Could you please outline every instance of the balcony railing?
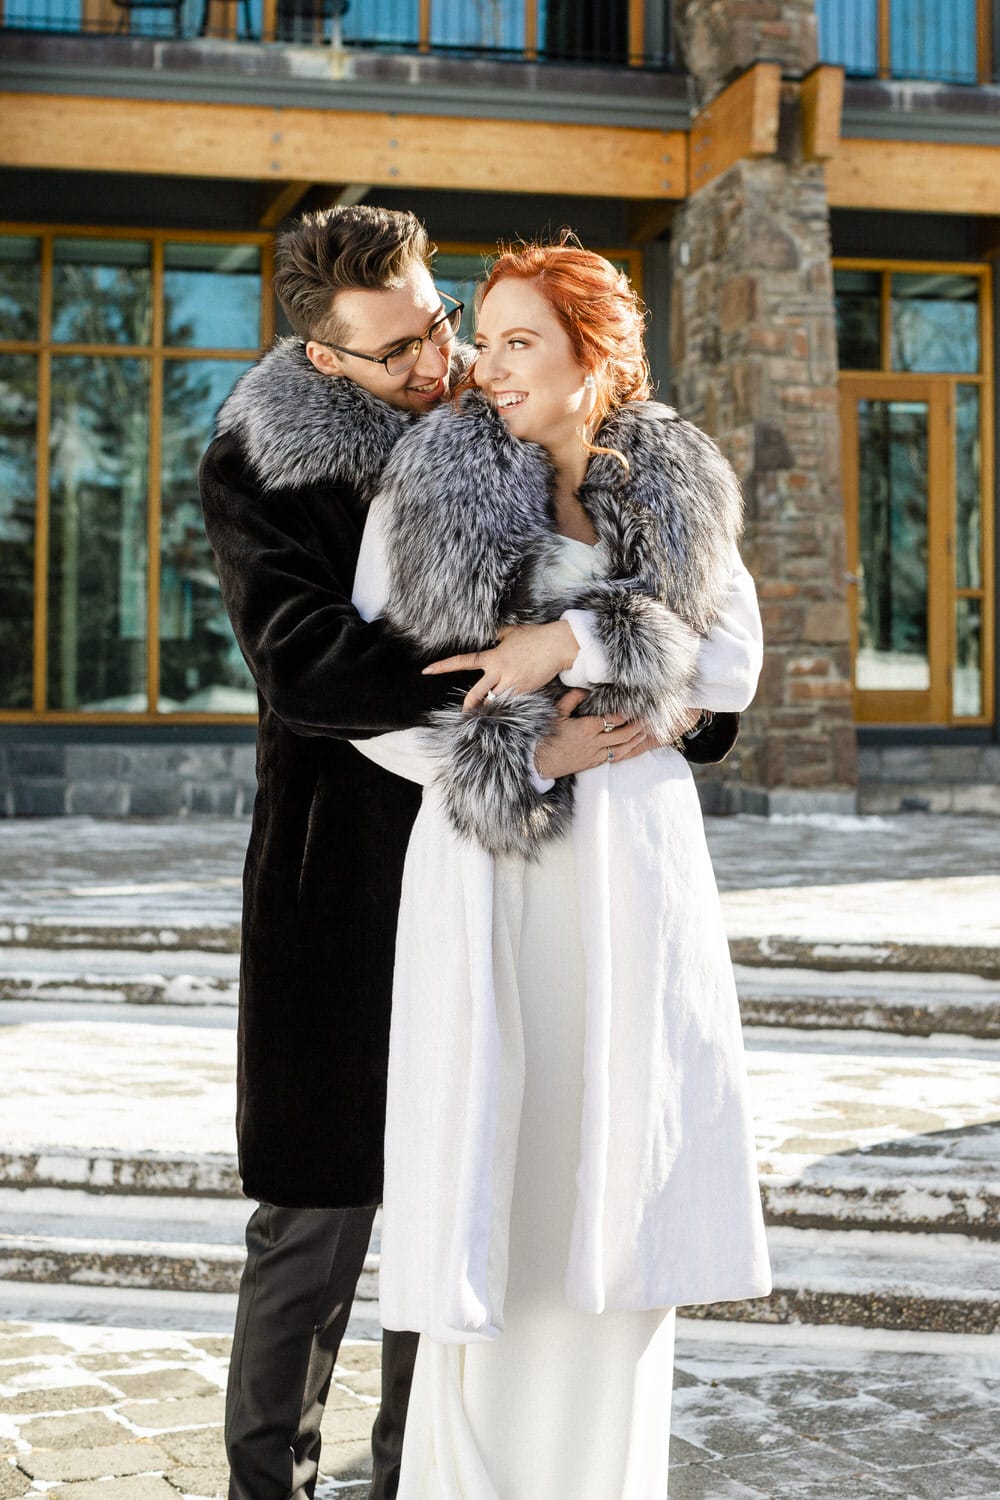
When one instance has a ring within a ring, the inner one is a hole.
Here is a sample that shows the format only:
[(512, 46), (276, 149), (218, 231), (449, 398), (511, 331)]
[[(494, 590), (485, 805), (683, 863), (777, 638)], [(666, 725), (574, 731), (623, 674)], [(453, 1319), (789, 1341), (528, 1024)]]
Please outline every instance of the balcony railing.
[(816, 0), (821, 60), (842, 65), (849, 76), (972, 84), (986, 83), (996, 78), (992, 41), (996, 0)]
[(526, 61), (623, 66), (660, 70), (670, 67), (668, 5), (651, 0), (468, 0), (293, 0), (0, 0), (0, 25), (9, 30), (190, 40), (209, 37), (425, 54), (449, 54)]

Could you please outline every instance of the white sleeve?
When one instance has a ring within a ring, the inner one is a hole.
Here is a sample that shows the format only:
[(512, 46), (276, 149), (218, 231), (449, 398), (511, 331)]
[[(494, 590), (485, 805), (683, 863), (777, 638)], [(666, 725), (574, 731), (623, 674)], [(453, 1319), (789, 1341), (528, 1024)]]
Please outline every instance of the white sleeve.
[(611, 680), (611, 671), (606, 653), (597, 631), (593, 611), (572, 609), (564, 612), (561, 618), (568, 623), (578, 643), (578, 653), (571, 667), (560, 673), (560, 679), (566, 687), (586, 689)]
[(754, 582), (734, 547), (734, 566), (728, 595), (719, 618), (699, 649), (697, 675), (690, 707), (718, 712), (741, 712), (748, 707), (755, 693), (763, 659), (763, 633)]
[[(365, 621), (375, 620), (383, 612), (388, 596), (384, 519), (387, 500), (376, 498), (369, 507), (356, 570), (351, 602)], [(418, 727), (351, 742), (361, 753), (387, 771), (425, 786), (433, 779), (437, 762), (428, 747), (426, 732)]]

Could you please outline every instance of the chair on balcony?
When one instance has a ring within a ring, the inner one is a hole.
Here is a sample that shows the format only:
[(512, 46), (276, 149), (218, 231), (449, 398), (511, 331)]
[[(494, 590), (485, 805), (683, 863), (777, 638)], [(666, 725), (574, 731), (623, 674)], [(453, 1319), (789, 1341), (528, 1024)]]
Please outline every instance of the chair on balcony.
[(112, 0), (112, 2), (121, 12), (119, 23), (119, 31), (130, 31), (132, 13), (139, 11), (173, 11), (173, 37), (178, 40), (182, 35), (183, 27), (183, 15), (185, 0)]
[(341, 41), (340, 30), (341, 20), (349, 8), (349, 0), (277, 0), (277, 40), (314, 44), (325, 40), (325, 23), (329, 20), (332, 24), (331, 42), (339, 47)]

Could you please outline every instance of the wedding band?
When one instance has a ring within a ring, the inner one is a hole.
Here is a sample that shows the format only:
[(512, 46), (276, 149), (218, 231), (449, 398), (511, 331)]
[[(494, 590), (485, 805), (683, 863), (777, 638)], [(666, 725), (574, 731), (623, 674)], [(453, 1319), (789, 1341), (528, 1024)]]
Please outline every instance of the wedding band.
[(487, 691), (485, 698), (485, 702), (490, 703), (495, 701), (497, 696), (495, 692), (491, 689)]
[(616, 726), (605, 718), (603, 722), (603, 733), (611, 733)]
[(607, 752), (607, 761), (611, 763), (614, 759), (614, 749), (609, 748)]

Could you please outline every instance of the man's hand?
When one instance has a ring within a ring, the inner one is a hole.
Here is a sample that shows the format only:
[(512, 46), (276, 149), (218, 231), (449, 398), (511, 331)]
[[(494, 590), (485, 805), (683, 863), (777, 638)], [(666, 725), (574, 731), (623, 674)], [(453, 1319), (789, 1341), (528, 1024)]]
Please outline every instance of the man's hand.
[[(563, 695), (556, 704), (560, 722), (550, 735), (538, 745), (534, 761), (540, 777), (557, 778), (593, 768), (608, 762), (610, 749), (614, 763), (632, 758), (657, 745), (642, 725), (622, 719), (621, 715), (570, 717), (587, 695), (583, 690), (573, 689)], [(609, 733), (605, 728), (605, 723), (615, 726)]]
[(479, 669), (483, 675), (464, 698), (463, 707), (466, 712), (474, 708), (492, 692), (526, 694), (540, 689), (573, 664), (579, 652), (579, 646), (570, 626), (564, 620), (542, 625), (529, 624), (507, 627), (502, 631), (499, 645), (479, 652), (463, 654), (434, 663), (423, 669), (426, 675)]

